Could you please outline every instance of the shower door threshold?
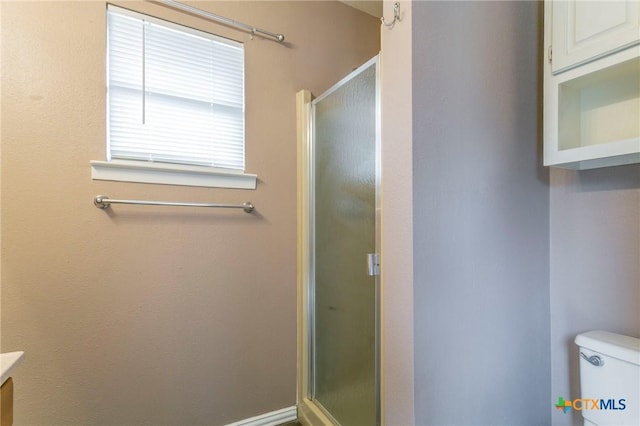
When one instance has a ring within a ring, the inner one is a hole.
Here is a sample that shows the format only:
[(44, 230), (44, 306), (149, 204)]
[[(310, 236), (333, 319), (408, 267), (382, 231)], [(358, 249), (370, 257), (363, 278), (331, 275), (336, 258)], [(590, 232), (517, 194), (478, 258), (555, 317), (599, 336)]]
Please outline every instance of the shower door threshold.
[(305, 426), (340, 426), (339, 422), (317, 401), (304, 398), (300, 405), (298, 407), (298, 421)]

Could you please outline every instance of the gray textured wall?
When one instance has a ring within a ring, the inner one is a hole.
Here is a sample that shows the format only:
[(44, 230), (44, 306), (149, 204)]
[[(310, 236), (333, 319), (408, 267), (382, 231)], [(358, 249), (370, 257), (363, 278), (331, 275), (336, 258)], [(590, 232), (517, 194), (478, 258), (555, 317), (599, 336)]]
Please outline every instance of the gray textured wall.
[[(573, 342), (576, 335), (585, 331), (599, 329), (640, 338), (640, 164), (575, 172), (566, 170), (553, 169), (551, 173), (550, 222), (551, 230), (551, 316), (552, 397), (578, 398), (580, 394), (579, 389), (578, 349)], [(552, 414), (553, 425), (580, 425), (580, 414), (565, 415), (558, 411)]]
[(540, 122), (539, 26), (540, 8), (535, 2), (418, 2), (413, 5), (413, 94), (414, 242), (415, 412), (417, 425), (541, 425), (550, 423), (549, 284), (549, 200), (548, 171), (539, 166)]

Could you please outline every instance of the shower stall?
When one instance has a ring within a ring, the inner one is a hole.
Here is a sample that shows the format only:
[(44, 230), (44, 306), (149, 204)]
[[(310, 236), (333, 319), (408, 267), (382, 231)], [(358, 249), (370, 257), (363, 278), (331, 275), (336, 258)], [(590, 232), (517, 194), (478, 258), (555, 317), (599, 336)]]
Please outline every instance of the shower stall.
[(304, 424), (330, 424), (355, 426), (380, 424), (380, 410), (379, 243), (380, 151), (378, 58), (374, 57), (315, 99), (308, 90), (297, 94), (299, 141), (299, 298), (299, 365), (298, 414)]

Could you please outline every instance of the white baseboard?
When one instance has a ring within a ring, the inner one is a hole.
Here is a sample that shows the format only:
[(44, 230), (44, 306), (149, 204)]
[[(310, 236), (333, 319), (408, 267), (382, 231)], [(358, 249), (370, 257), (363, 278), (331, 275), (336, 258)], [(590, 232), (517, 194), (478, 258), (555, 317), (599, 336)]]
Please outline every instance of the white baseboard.
[(297, 420), (297, 410), (296, 406), (289, 407), (257, 416), (229, 424), (226, 426), (276, 426), (288, 422)]

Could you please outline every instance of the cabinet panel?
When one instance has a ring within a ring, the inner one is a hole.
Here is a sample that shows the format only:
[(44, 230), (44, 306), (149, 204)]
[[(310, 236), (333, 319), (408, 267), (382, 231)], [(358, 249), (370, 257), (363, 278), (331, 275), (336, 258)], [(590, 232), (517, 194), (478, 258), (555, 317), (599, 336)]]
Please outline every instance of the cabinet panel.
[(11, 377), (5, 381), (0, 388), (0, 426), (13, 426), (13, 381)]
[(553, 51), (552, 70), (554, 74), (631, 46), (640, 43), (640, 1), (636, 0), (593, 1), (587, 0), (560, 0), (552, 2), (552, 47)]

